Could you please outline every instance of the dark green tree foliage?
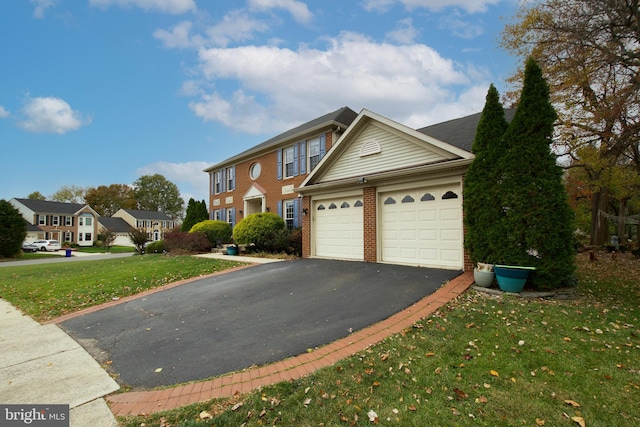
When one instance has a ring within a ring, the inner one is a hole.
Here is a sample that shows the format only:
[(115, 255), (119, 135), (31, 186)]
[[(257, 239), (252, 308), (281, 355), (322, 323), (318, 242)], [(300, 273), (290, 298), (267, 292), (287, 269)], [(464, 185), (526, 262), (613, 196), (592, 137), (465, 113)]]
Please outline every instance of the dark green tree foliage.
[(552, 289), (567, 284), (574, 271), (574, 254), (572, 242), (573, 216), (562, 181), (562, 172), (550, 147), (557, 115), (549, 99), (549, 89), (540, 68), (532, 58), (526, 64), (522, 93), (515, 115), (504, 136), (508, 148), (501, 162), (503, 176), (499, 186), (499, 200), (504, 212), (499, 223), (503, 239), (500, 247), (498, 263), (511, 265), (532, 266), (537, 268), (530, 283), (537, 289)]
[(500, 217), (502, 212), (500, 205), (496, 203), (498, 196), (498, 183), (501, 175), (500, 166), (500, 158), (504, 155), (506, 148), (503, 137), (508, 126), (497, 89), (491, 84), (486, 97), (486, 102), (477, 129), (472, 149), (475, 159), (469, 167), (465, 176), (463, 193), (465, 236), (465, 248), (468, 252), (473, 262), (495, 263), (501, 237), (496, 229), (496, 219)]
[(198, 202), (191, 198), (190, 197), (187, 207), (184, 220), (181, 226), (181, 231), (185, 232), (189, 232), (195, 224), (203, 221), (208, 220), (208, 214), (205, 201)]
[(184, 202), (180, 195), (178, 187), (163, 176), (158, 173), (153, 175), (144, 175), (139, 178), (133, 183), (134, 193), (139, 209), (143, 210), (158, 211), (165, 213), (173, 218), (178, 218), (183, 214)]
[(5, 257), (13, 257), (19, 254), (21, 250), (23, 242), (26, 236), (27, 227), (26, 222), (18, 210), (8, 201), (2, 199), (0, 202), (0, 256)]

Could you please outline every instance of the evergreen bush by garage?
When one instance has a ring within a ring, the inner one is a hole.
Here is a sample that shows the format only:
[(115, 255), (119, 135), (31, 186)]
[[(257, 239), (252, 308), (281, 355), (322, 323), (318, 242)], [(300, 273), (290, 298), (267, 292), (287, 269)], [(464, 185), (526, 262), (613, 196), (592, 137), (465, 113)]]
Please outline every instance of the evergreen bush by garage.
[(502, 264), (537, 267), (530, 282), (536, 289), (554, 289), (570, 283), (574, 270), (573, 229), (573, 213), (568, 203), (567, 193), (562, 181), (563, 173), (551, 148), (556, 113), (549, 99), (549, 89), (539, 66), (532, 58), (526, 64), (522, 93), (515, 114), (503, 138), (508, 147), (500, 165), (502, 177), (499, 183), (499, 193), (497, 201), (503, 212), (498, 221), (502, 241), (496, 262)]
[(18, 210), (8, 201), (2, 199), (0, 202), (0, 256), (5, 257), (12, 257), (18, 255), (22, 248), (22, 244), (25, 239), (27, 229), (26, 222)]
[(215, 246), (220, 239), (223, 243), (230, 241), (232, 234), (231, 225), (225, 221), (217, 220), (204, 220), (193, 225), (189, 232), (192, 233), (198, 232), (204, 234), (212, 245)]
[(484, 263), (495, 264), (498, 258), (502, 237), (497, 229), (496, 219), (502, 215), (502, 207), (497, 203), (501, 170), (500, 158), (506, 153), (506, 146), (503, 136), (508, 126), (503, 107), (499, 100), (499, 93), (492, 83), (487, 94), (485, 105), (478, 124), (472, 150), (475, 156), (474, 160), (469, 167), (464, 178), (463, 201), (465, 236), (464, 245), (475, 267), (478, 262)]
[(271, 252), (282, 250), (287, 245), (288, 235), (285, 222), (277, 213), (266, 212), (248, 215), (234, 227), (233, 234), (234, 241), (239, 244), (254, 245), (256, 250), (261, 250)]

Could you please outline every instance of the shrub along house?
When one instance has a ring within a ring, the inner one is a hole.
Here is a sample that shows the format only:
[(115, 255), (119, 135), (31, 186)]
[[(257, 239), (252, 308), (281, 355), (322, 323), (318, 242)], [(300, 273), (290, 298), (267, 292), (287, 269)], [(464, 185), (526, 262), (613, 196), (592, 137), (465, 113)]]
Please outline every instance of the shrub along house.
[(210, 189), (210, 219), (226, 221), (233, 226), (248, 214), (270, 211), (276, 212), (283, 218), (290, 229), (301, 226), (302, 208), (298, 194), (294, 191), (317, 165), (338, 138), (347, 128), (358, 114), (346, 106), (335, 111), (312, 120), (253, 147), (239, 154), (205, 169), (209, 175)]
[[(415, 130), (370, 111), (362, 110), (346, 127), (326, 134), (332, 140), (326, 154), (312, 167), (306, 162), (303, 176), (294, 175), (296, 161), (300, 162), (302, 141), (309, 141), (296, 136), (294, 130), (285, 133), (288, 137), (277, 137), (207, 170), (211, 175), (211, 214), (219, 219), (228, 219), (234, 208), (247, 214), (267, 210), (275, 204), (280, 215), (290, 224), (302, 226), (303, 244), (303, 257), (327, 258), (433, 267), (460, 270), (473, 268), (463, 249), (462, 187), (465, 171), (474, 158), (471, 148), (481, 113), (468, 116)], [(218, 184), (230, 167), (235, 181), (226, 187)], [(252, 167), (257, 164), (270, 180), (265, 183)], [(292, 159), (283, 152), (292, 145), (299, 147)]]

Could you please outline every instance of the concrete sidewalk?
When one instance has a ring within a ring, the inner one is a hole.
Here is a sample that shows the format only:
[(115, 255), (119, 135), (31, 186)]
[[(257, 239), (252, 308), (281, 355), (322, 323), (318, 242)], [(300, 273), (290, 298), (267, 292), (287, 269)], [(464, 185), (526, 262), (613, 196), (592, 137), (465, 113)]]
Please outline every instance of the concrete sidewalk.
[(119, 386), (81, 346), (54, 324), (42, 325), (25, 315), (0, 297), (0, 404), (68, 404), (70, 408), (70, 426), (75, 427), (97, 426), (116, 427), (117, 421), (102, 397), (118, 390)]

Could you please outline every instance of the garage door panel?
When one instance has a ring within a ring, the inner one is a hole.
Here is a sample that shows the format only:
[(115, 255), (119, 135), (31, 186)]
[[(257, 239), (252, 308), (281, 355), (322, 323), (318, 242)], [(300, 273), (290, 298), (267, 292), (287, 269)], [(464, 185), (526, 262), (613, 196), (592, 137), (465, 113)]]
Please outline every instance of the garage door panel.
[(321, 257), (363, 260), (364, 250), (362, 197), (348, 197), (316, 202), (315, 201), (312, 220), (314, 227), (314, 235), (315, 255)]
[[(455, 186), (444, 186), (417, 189), (417, 190), (381, 193), (379, 199), (381, 208), (380, 233), (381, 258), (383, 262), (394, 262), (406, 264), (458, 268), (462, 268), (463, 263), (462, 234), (462, 206), (459, 187)], [(396, 201), (395, 205), (390, 201)]]

